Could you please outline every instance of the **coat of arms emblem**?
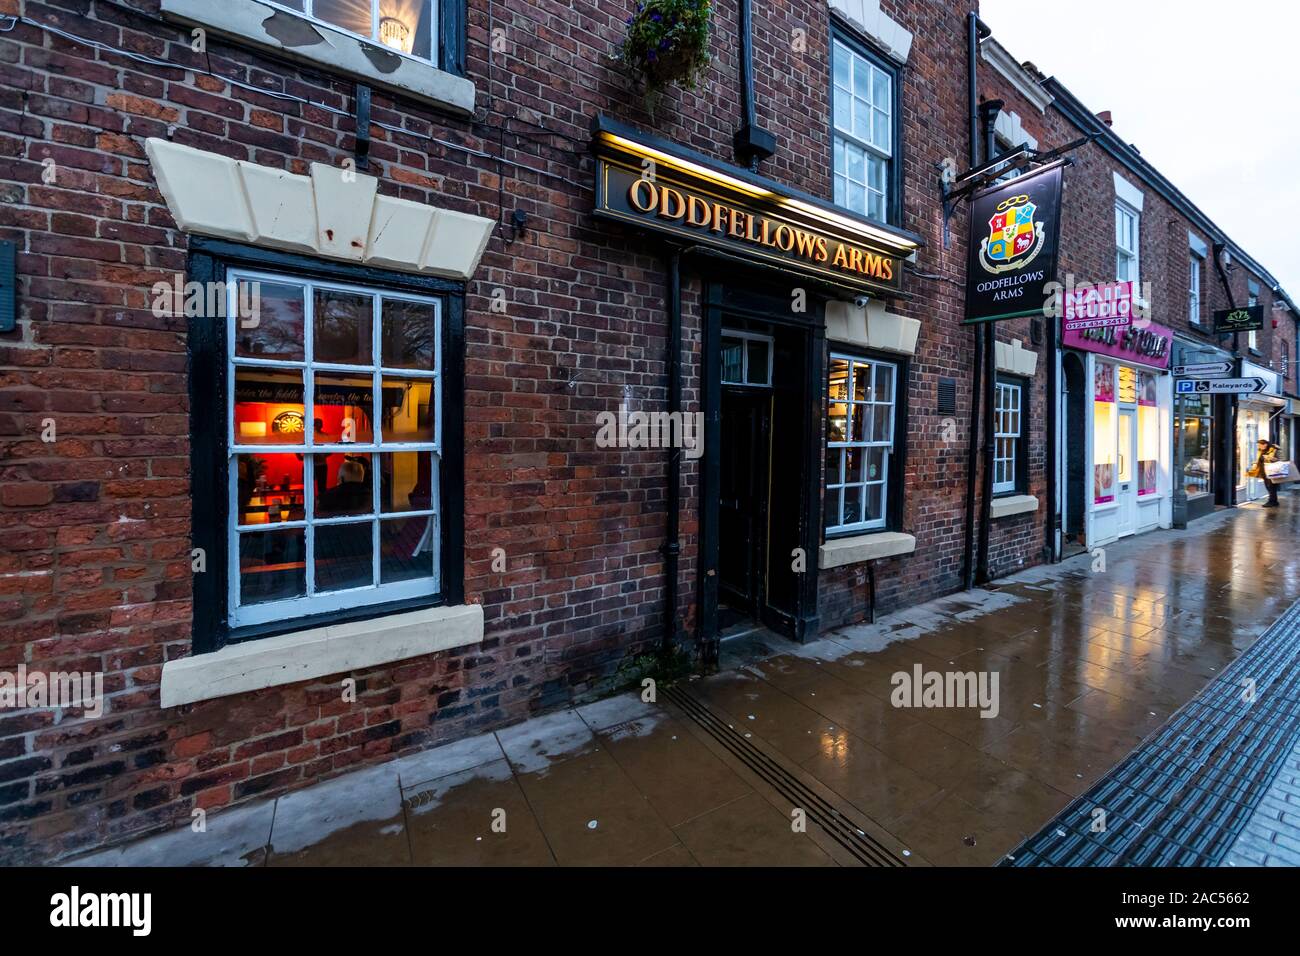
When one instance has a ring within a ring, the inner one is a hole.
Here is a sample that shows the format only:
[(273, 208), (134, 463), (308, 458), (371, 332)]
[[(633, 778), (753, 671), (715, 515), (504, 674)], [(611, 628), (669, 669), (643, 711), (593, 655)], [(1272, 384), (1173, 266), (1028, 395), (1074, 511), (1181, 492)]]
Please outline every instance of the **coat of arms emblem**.
[(982, 267), (991, 274), (1022, 268), (1035, 258), (1044, 245), (1045, 236), (1043, 223), (1035, 221), (1036, 206), (1027, 195), (1018, 195), (999, 203), (989, 223), (990, 235), (981, 242), (979, 257)]

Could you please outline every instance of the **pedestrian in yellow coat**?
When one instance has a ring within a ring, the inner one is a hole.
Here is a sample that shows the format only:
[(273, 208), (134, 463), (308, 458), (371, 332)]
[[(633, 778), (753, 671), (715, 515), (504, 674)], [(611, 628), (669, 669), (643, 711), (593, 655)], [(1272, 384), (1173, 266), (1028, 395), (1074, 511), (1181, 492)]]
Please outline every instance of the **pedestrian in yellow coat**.
[(1260, 438), (1257, 443), (1258, 452), (1256, 461), (1246, 473), (1248, 477), (1258, 478), (1262, 479), (1268, 492), (1268, 500), (1262, 507), (1271, 508), (1278, 507), (1277, 485), (1270, 480), (1266, 471), (1266, 465), (1278, 461), (1278, 446), (1267, 439)]

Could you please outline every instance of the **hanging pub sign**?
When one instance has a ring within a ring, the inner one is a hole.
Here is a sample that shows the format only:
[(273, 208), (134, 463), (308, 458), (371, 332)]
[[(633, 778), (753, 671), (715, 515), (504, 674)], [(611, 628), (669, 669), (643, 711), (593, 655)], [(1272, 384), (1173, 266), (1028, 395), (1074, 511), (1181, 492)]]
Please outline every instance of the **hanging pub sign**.
[(1213, 327), (1215, 333), (1231, 333), (1262, 330), (1263, 326), (1264, 312), (1263, 307), (1258, 305), (1241, 308), (1225, 310), (1216, 310), (1213, 315)]
[(971, 201), (970, 236), (967, 269), (966, 324), (1043, 314), (1044, 304), (1050, 297), (1046, 287), (1055, 280), (1058, 247), (1060, 198), (1064, 162), (1035, 171), (975, 194)]
[(595, 125), (597, 161), (595, 215), (671, 236), (688, 245), (706, 245), (741, 259), (820, 278), (866, 291), (896, 295), (902, 290), (902, 260), (918, 249), (919, 237), (893, 227), (870, 222), (850, 212), (744, 171), (686, 151), (682, 147), (639, 133), (600, 116)]

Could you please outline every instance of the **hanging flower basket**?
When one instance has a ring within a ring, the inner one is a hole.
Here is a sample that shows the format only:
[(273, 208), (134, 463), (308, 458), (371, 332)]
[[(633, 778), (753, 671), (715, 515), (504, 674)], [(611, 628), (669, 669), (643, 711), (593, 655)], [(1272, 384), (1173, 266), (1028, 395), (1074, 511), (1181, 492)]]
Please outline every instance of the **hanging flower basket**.
[(709, 53), (711, 0), (643, 0), (626, 22), (628, 31), (617, 57), (632, 77), (643, 88), (650, 110), (668, 87), (675, 85), (693, 90), (711, 58)]

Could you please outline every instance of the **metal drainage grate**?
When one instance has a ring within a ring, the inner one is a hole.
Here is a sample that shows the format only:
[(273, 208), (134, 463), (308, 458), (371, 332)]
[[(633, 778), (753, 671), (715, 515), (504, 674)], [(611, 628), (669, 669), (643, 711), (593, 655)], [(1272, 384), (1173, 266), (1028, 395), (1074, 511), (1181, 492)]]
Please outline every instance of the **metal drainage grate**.
[[(1300, 737), (1300, 604), (1298, 600), (1246, 651), (1117, 766), (1038, 833), (1022, 843), (1001, 862), (1000, 866), (1216, 866), (1228, 852)], [(1255, 699), (1246, 700), (1245, 680), (1254, 680)], [(1094, 817), (1098, 810), (1104, 811), (1104, 829)]]
[(694, 697), (678, 688), (669, 688), (662, 693), (697, 725), (792, 805), (803, 809), (808, 818), (864, 865), (874, 867), (904, 867), (907, 862), (871, 836), (869, 830), (875, 825), (864, 821), (861, 826), (854, 818), (855, 811), (835, 806), (792, 774), (781, 762), (767, 755), (743, 735)]

